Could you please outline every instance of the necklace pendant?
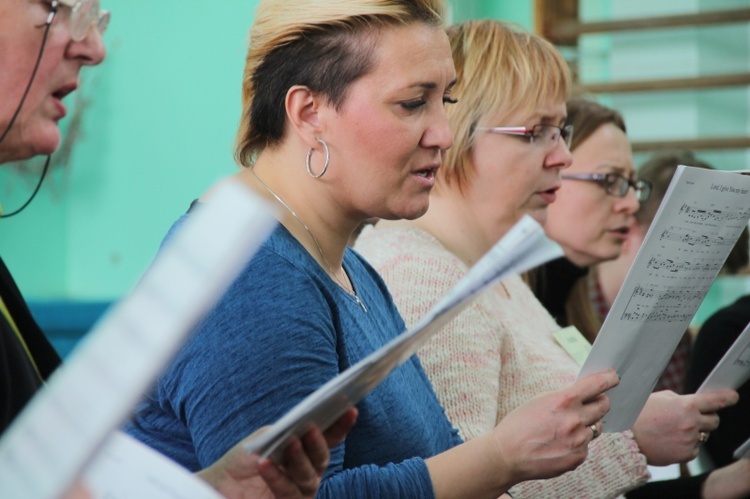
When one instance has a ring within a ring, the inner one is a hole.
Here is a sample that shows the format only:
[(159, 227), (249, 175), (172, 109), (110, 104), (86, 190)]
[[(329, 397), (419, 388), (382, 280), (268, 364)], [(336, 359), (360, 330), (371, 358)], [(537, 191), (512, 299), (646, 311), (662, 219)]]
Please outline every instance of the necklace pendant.
[(356, 301), (361, 307), (366, 314), (368, 311), (364, 304), (361, 300), (357, 295), (352, 295)]

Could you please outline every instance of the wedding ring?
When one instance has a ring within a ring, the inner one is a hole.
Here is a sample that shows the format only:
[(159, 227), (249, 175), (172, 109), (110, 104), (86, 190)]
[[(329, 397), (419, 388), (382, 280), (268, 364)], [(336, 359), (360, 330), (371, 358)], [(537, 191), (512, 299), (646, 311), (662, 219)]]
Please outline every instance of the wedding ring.
[(593, 433), (593, 437), (592, 440), (598, 438), (596, 437), (600, 436), (600, 432), (596, 424), (592, 424), (591, 426), (590, 424), (590, 429), (591, 429)]
[(708, 441), (710, 434), (709, 432), (700, 432), (699, 437), (699, 443), (702, 444), (706, 443)]

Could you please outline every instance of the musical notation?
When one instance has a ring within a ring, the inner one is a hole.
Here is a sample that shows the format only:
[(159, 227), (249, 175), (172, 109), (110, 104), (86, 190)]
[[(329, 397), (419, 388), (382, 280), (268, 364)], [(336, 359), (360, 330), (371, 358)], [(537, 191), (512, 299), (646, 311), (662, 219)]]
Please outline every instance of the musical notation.
[(661, 233), (660, 240), (677, 242), (691, 246), (714, 247), (733, 246), (737, 239), (731, 239), (718, 235), (710, 235), (687, 229), (672, 228), (664, 229)]
[(686, 216), (687, 218), (703, 222), (713, 221), (718, 222), (746, 221), (750, 216), (750, 209), (747, 209), (738, 211), (724, 210), (713, 208), (706, 209), (692, 207), (687, 204), (683, 204), (679, 209), (678, 214)]
[(672, 258), (665, 258), (651, 257), (648, 262), (647, 267), (656, 270), (663, 270), (672, 273), (677, 273), (682, 271), (689, 272), (710, 272), (719, 271), (723, 262), (713, 259), (702, 261), (682, 261)]

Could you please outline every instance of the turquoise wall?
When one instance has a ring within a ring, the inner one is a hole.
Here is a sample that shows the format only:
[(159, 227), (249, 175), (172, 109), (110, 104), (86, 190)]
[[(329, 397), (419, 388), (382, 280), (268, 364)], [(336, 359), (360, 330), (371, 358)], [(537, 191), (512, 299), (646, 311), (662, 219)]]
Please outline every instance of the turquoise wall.
[(240, 85), (248, 30), (257, 1), (224, 0), (210, 3), (163, 0), (156, 2), (105, 0), (104, 5), (114, 14), (105, 38), (109, 53), (105, 62), (97, 68), (83, 68), (81, 94), (91, 102), (83, 115), (82, 133), (74, 148), (69, 164), (49, 177), (36, 200), (18, 217), (0, 221), (0, 252), (28, 297), (84, 300), (117, 298), (131, 288), (154, 254), (161, 239), (173, 220), (186, 210), (188, 203), (218, 178), (233, 172), (232, 143), (239, 116)]

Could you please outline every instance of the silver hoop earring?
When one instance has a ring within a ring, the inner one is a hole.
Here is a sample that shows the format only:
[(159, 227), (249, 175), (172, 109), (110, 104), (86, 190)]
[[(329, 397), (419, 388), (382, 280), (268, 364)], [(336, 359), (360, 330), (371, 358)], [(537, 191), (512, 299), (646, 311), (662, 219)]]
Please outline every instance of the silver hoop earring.
[(321, 178), (326, 172), (328, 168), (330, 159), (330, 152), (327, 143), (323, 139), (317, 138), (315, 139), (324, 146), (325, 154), (325, 161), (324, 166), (322, 170), (319, 174), (314, 174), (311, 168), (310, 161), (313, 151), (312, 147), (308, 150), (305, 162), (307, 172), (312, 178), (317, 179)]

